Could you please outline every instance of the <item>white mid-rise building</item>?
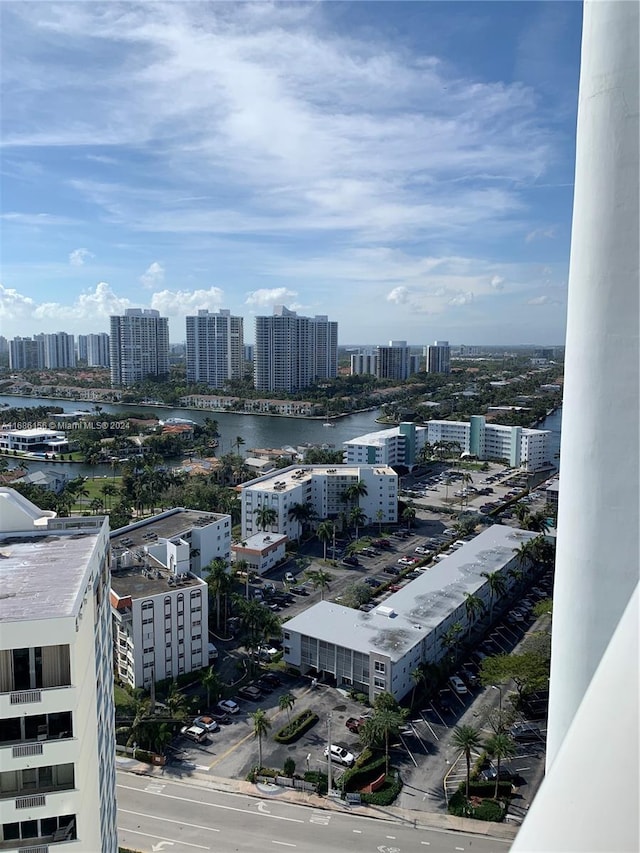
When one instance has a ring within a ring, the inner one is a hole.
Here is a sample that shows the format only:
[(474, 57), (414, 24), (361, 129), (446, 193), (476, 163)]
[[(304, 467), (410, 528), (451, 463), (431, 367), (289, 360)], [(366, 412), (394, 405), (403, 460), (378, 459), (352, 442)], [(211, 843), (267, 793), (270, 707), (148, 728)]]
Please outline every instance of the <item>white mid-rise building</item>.
[(403, 381), (418, 371), (420, 366), (420, 360), (419, 356), (412, 355), (406, 341), (390, 341), (388, 346), (378, 346), (376, 353), (376, 376), (380, 379), (390, 379), (396, 381)]
[(214, 388), (222, 388), (229, 380), (242, 378), (243, 372), (243, 356), (244, 352), (243, 333), (243, 317), (232, 316), (230, 310), (221, 310), (216, 313), (211, 313), (207, 310), (199, 310), (197, 316), (186, 316), (186, 360), (187, 382), (207, 384)]
[(428, 443), (433, 447), (440, 444), (457, 445), (460, 454), (465, 453), (470, 454), (481, 460), (503, 460), (512, 467), (521, 467), (529, 473), (551, 467), (553, 461), (551, 457), (550, 431), (531, 429), (487, 423), (484, 416), (471, 416), (469, 423), (444, 420), (432, 420), (422, 427), (412, 423), (402, 423), (398, 426), (357, 437), (343, 443), (344, 462), (350, 464), (363, 463), (414, 466), (418, 460), (421, 449)]
[(108, 333), (99, 333), (97, 334), (90, 334), (86, 336), (86, 357), (88, 366), (95, 367), (110, 367), (110, 342)]
[(380, 692), (389, 692), (400, 701), (414, 686), (411, 674), (418, 665), (425, 663), (437, 664), (449, 651), (441, 640), (447, 629), (459, 622), (463, 632), (469, 627), (469, 614), (466, 607), (467, 593), (481, 599), (490, 618), (500, 612), (502, 603), (493, 599), (487, 575), (495, 572), (505, 580), (505, 596), (509, 597), (517, 581), (509, 571), (518, 564), (517, 551), (523, 543), (535, 538), (535, 533), (494, 525), (430, 568), (369, 612), (352, 609), (331, 601), (321, 601), (283, 624), (284, 660), (303, 674), (334, 677), (338, 686), (365, 693), (372, 704)]
[(108, 518), (56, 518), (53, 512), (40, 510), (13, 489), (1, 488), (0, 493), (0, 769), (0, 849), (4, 851), (74, 850), (118, 853), (117, 833), (111, 616), (109, 603)]
[(450, 347), (448, 341), (436, 341), (434, 345), (431, 345), (426, 348), (426, 369), (427, 373), (450, 373)]
[(64, 332), (57, 332), (59, 333), (44, 334), (44, 366), (51, 369), (75, 367), (76, 363), (75, 344), (74, 336)]
[(160, 378), (169, 374), (169, 341), (168, 318), (161, 316), (156, 309), (126, 309), (124, 315), (110, 317), (110, 358), (111, 384), (115, 386), (131, 385), (148, 377)]
[[(284, 468), (247, 482), (240, 486), (242, 517), (242, 536), (244, 540), (261, 531), (259, 511), (263, 508), (275, 509), (275, 521), (265, 527), (267, 533), (276, 532), (294, 540), (300, 539), (303, 524), (296, 516), (294, 506), (310, 507), (313, 520), (337, 519), (352, 506), (359, 506), (366, 517), (368, 523), (393, 523), (397, 521), (397, 474), (387, 465), (303, 465)], [(362, 482), (364, 494), (350, 502), (345, 501), (345, 492), (349, 487)]]

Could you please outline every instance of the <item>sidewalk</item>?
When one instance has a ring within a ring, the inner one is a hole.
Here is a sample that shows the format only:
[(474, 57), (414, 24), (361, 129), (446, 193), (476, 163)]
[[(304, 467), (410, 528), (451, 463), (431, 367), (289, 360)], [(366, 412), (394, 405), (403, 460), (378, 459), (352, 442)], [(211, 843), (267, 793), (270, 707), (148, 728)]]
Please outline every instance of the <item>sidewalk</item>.
[(262, 799), (272, 797), (282, 801), (313, 808), (354, 814), (384, 820), (412, 825), (417, 829), (439, 829), (483, 836), (489, 836), (504, 840), (514, 840), (519, 827), (513, 825), (472, 820), (439, 813), (413, 810), (401, 808), (366, 805), (350, 805), (341, 800), (267, 784), (255, 784), (242, 780), (222, 778), (194, 770), (187, 773), (171, 767), (156, 767), (127, 758), (116, 756), (116, 769), (138, 775), (173, 781), (187, 781), (191, 784), (226, 793), (235, 793)]

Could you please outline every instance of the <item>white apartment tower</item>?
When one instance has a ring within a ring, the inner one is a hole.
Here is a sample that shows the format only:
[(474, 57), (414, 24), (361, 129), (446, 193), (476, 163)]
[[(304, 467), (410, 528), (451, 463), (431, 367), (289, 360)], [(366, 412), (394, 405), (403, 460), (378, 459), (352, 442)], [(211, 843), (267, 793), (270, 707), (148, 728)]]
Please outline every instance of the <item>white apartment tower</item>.
[(23, 338), (19, 336), (9, 341), (9, 365), (11, 370), (17, 370), (40, 369), (44, 366), (44, 357), (42, 336), (37, 336), (34, 338)]
[(434, 345), (426, 347), (426, 369), (427, 373), (450, 373), (450, 347), (448, 341), (435, 341)]
[(74, 335), (70, 335), (65, 332), (59, 332), (51, 334), (44, 334), (44, 366), (51, 369), (62, 368), (74, 368), (76, 364)]
[(82, 334), (76, 337), (76, 354), (77, 360), (87, 361), (88, 335)]
[(256, 337), (254, 355), (254, 384), (257, 390), (271, 392), (275, 391), (294, 392), (309, 386), (317, 379), (328, 379), (337, 376), (337, 324), (321, 316), (313, 318), (301, 317), (284, 306), (275, 306), (273, 316), (256, 316)]
[(197, 316), (186, 316), (186, 359), (187, 381), (207, 384), (213, 388), (222, 388), (230, 379), (240, 379), (243, 374), (243, 354), (244, 350), (243, 331), (243, 318), (231, 315), (230, 310), (221, 310), (217, 313), (211, 313), (207, 310), (199, 310)]
[(158, 310), (133, 308), (125, 310), (124, 315), (110, 317), (110, 351), (111, 385), (116, 386), (130, 385), (149, 377), (160, 377), (167, 376), (169, 372), (169, 342), (168, 319), (160, 316)]
[(377, 347), (376, 366), (376, 374), (378, 379), (389, 379), (397, 381), (403, 381), (418, 370), (419, 364), (419, 358), (411, 355), (406, 341), (390, 341), (388, 346), (381, 346)]
[(371, 349), (366, 350), (362, 350), (350, 356), (350, 375), (377, 375), (377, 354)]
[(111, 620), (109, 601), (108, 518), (55, 518), (55, 512), (42, 511), (12, 489), (0, 488), (0, 589), (0, 850), (9, 851), (71, 849), (117, 853), (115, 754)]
[(88, 366), (93, 367), (110, 367), (109, 347), (110, 343), (108, 333), (99, 333), (97, 334), (90, 334), (87, 336), (86, 349), (86, 357)]

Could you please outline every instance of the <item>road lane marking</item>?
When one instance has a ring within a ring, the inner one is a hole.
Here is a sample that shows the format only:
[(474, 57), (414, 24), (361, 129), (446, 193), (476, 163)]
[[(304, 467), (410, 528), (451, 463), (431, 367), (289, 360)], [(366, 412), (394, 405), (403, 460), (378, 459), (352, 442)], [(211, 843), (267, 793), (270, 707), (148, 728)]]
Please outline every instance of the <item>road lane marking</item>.
[[(159, 798), (162, 797), (187, 803), (191, 805), (195, 803), (212, 808), (230, 811), (250, 815), (257, 817), (265, 817), (278, 820), (303, 824), (305, 820), (268, 814), (257, 813), (248, 809), (244, 809), (215, 803), (209, 803), (195, 800), (191, 798), (181, 797), (164, 793), (153, 795)], [(145, 793), (144, 790), (132, 786), (118, 785), (117, 787), (127, 790), (131, 790), (140, 793)]]
[(426, 841), (421, 841), (421, 844), (426, 846), (430, 846), (430, 842)]
[(459, 847), (455, 847), (455, 850), (458, 851), (464, 851), (465, 848)]
[(271, 843), (283, 846), (292, 847), (297, 847), (297, 845), (292, 843), (285, 842), (274, 840), (273, 839)]
[(187, 826), (191, 828), (197, 828), (215, 832), (219, 832), (222, 830), (210, 827), (187, 823), (186, 822), (173, 819), (166, 818), (159, 815), (154, 815), (126, 810), (121, 808), (117, 809), (120, 813), (149, 818), (149, 819), (162, 821), (180, 825), (181, 826)]
[(163, 837), (150, 835), (145, 832), (139, 832), (135, 830), (126, 829), (119, 827), (119, 830), (124, 833), (128, 833), (141, 835), (148, 839), (155, 839), (168, 842), (172, 844), (178, 844), (205, 850), (209, 850), (212, 848), (205, 846), (191, 843), (181, 840), (176, 840), (168, 839)]
[(359, 834), (362, 834), (362, 830), (358, 830), (354, 829), (353, 831), (352, 829), (353, 833)]

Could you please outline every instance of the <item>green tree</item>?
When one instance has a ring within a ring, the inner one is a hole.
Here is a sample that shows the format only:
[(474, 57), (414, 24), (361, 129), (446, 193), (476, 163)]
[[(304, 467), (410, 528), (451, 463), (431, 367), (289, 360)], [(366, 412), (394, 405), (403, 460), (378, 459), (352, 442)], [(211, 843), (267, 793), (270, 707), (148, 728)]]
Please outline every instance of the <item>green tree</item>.
[(314, 516), (314, 510), (310, 503), (297, 503), (291, 506), (288, 511), (288, 518), (295, 521), (300, 525), (301, 531), (301, 536), (304, 532), (305, 526)]
[(221, 623), (221, 602), (222, 596), (227, 594), (230, 588), (231, 578), (228, 572), (228, 566), (225, 560), (221, 558), (215, 558), (204, 570), (209, 570), (205, 577), (206, 582), (211, 593), (214, 596), (216, 604), (216, 626), (219, 630)]
[(494, 799), (497, 799), (499, 795), (499, 788), (501, 763), (503, 759), (512, 757), (516, 752), (516, 746), (514, 742), (506, 733), (499, 732), (495, 733), (485, 740), (484, 747), (489, 755), (496, 760), (496, 767), (497, 773), (495, 783)]
[(483, 685), (504, 684), (513, 681), (520, 699), (528, 693), (546, 688), (548, 684), (550, 668), (547, 654), (536, 651), (527, 651), (517, 654), (502, 654), (485, 658), (482, 662), (480, 670), (480, 678)]
[(235, 561), (234, 566), (236, 574), (244, 573), (243, 582), (245, 586), (245, 599), (248, 600), (249, 598), (249, 580), (250, 574), (248, 561), (242, 558)]
[(283, 694), (279, 698), (278, 705), (279, 709), (287, 712), (288, 721), (290, 722), (290, 714), (295, 704), (296, 700), (293, 694), (288, 692)]
[(526, 526), (526, 521), (530, 514), (530, 508), (524, 503), (518, 502), (514, 507), (514, 513), (519, 522), (522, 526)]
[(413, 685), (411, 701), (411, 707), (413, 708), (415, 704), (415, 697), (418, 686), (422, 683), (424, 683), (424, 672), (421, 664), (412, 670), (410, 674)]
[(321, 595), (321, 600), (323, 600), (324, 590), (330, 588), (330, 582), (333, 576), (319, 568), (318, 570), (312, 570), (305, 573), (313, 585), (314, 589), (320, 589)]
[(472, 593), (465, 593), (465, 602), (464, 600), (466, 614), (469, 627), (468, 632), (468, 638), (470, 639), (473, 626), (477, 618), (483, 614), (486, 608), (484, 601), (478, 596)]
[(551, 522), (544, 511), (538, 511), (530, 514), (526, 521), (527, 529), (533, 531), (541, 533), (545, 533), (551, 528)]
[(402, 520), (407, 524), (407, 528), (410, 529), (414, 520), (415, 520), (417, 512), (415, 507), (412, 505), (407, 505), (402, 513)]
[(245, 441), (241, 436), (237, 436), (233, 444), (233, 445), (236, 449), (236, 452), (239, 456), (240, 452), (240, 447), (244, 445)]
[(466, 799), (469, 800), (469, 792), (471, 769), (471, 757), (472, 751), (480, 749), (482, 745), (482, 740), (479, 731), (468, 724), (454, 727), (452, 741), (453, 746), (461, 752), (465, 756), (466, 764), (466, 780), (465, 791)]
[(464, 629), (460, 622), (456, 622), (448, 627), (440, 639), (440, 642), (445, 652), (449, 653), (451, 662), (455, 661), (456, 655), (456, 648)]
[(200, 676), (200, 681), (206, 692), (207, 698), (207, 705), (211, 705), (211, 695), (214, 694), (214, 700), (217, 699), (221, 691), (221, 680), (218, 674), (213, 667), (209, 667), (202, 670)]
[(319, 523), (316, 529), (316, 536), (323, 544), (323, 559), (326, 563), (327, 557), (327, 543), (332, 540), (335, 532), (335, 523), (328, 520), (325, 520)]
[(360, 526), (366, 523), (367, 517), (363, 510), (358, 506), (356, 506), (351, 509), (349, 516), (350, 523), (354, 526), (355, 538), (357, 540)]
[(370, 736), (376, 740), (384, 740), (385, 760), (385, 774), (388, 775), (389, 771), (389, 744), (390, 736), (398, 734), (405, 720), (405, 715), (398, 710), (386, 707), (375, 708), (373, 715), (365, 724), (364, 728), (370, 732)]
[(165, 700), (165, 702), (171, 718), (182, 720), (187, 716), (187, 701), (185, 696), (174, 681), (172, 682)]
[(262, 755), (262, 740), (271, 728), (271, 724), (264, 710), (259, 708), (249, 715), (252, 721), (254, 737), (258, 740), (259, 752), (259, 756), (258, 769), (261, 769), (263, 764)]
[(255, 510), (254, 513), (258, 527), (264, 531), (269, 527), (275, 524), (278, 519), (278, 513), (276, 509), (266, 505), (262, 505)]
[(495, 599), (501, 597), (506, 590), (506, 580), (504, 576), (496, 571), (493, 572), (481, 572), (481, 576), (487, 579), (490, 594), (489, 615), (489, 623), (493, 623), (493, 608)]
[(546, 598), (536, 603), (533, 608), (533, 613), (536, 618), (539, 618), (544, 615), (551, 615), (553, 611), (553, 602), (551, 598)]
[(118, 488), (112, 483), (107, 482), (102, 486), (100, 490), (102, 494), (106, 501), (107, 511), (110, 507), (111, 503), (110, 498), (118, 494), (119, 492)]

